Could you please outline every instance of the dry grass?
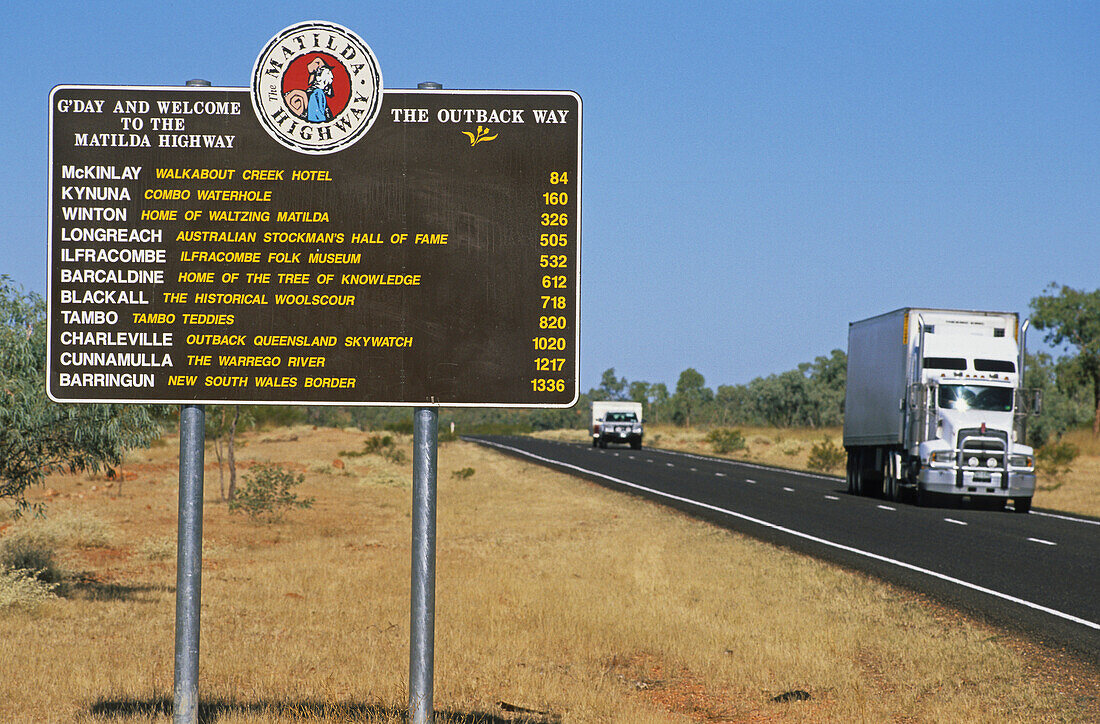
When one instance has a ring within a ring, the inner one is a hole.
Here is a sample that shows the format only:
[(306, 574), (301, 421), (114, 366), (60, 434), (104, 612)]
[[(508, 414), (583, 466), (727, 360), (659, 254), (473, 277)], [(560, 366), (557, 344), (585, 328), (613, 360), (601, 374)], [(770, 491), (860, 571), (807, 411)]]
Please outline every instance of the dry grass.
[(1100, 439), (1094, 438), (1090, 429), (1069, 431), (1063, 439), (1079, 447), (1080, 455), (1070, 466), (1069, 472), (1056, 476), (1041, 477), (1038, 483), (1039, 489), (1034, 499), (1036, 505), (1059, 510), (1086, 514), (1100, 517)]
[[(1077, 430), (1067, 434), (1064, 439), (1078, 446), (1081, 454), (1067, 473), (1054, 477), (1040, 475), (1034, 505), (1049, 509), (1100, 517), (1100, 440), (1093, 438), (1090, 430)], [(727, 458), (802, 470), (809, 470), (807, 463), (813, 445), (826, 438), (839, 447), (843, 446), (842, 428), (792, 429), (737, 427), (745, 437), (747, 449), (722, 455)], [(701, 428), (687, 428), (665, 425), (646, 425), (646, 444), (654, 447), (708, 455), (716, 455), (711, 444), (705, 440), (708, 430)], [(574, 442), (590, 443), (591, 439), (584, 430), (561, 430), (535, 433), (538, 437)], [(844, 474), (842, 465), (831, 474)]]
[[(725, 531), (643, 501), (457, 441), (440, 448), (435, 693), (439, 721), (610, 722), (1095, 721), (1098, 672), (926, 603), (906, 592)], [(216, 468), (208, 465), (204, 537), (217, 543), (204, 549), (201, 692), (207, 721), (223, 724), (270, 722), (401, 722), (407, 702), (411, 465), (371, 456), (341, 458), (338, 451), (361, 449), (361, 433), (300, 428), (246, 436), (239, 460), (281, 463), (307, 474), (302, 493), (318, 498), (313, 509), (293, 511), (280, 525), (258, 525), (228, 514), (217, 498)], [(167, 722), (173, 671), (174, 556), (165, 541), (175, 535), (176, 443), (141, 452), (125, 468), (138, 476), (115, 498), (76, 476), (51, 477), (51, 515), (75, 512), (109, 522), (112, 544), (105, 548), (65, 547), (86, 581), (77, 593), (30, 610), (0, 611), (0, 721)], [(773, 703), (772, 698), (796, 690), (811, 698)]]

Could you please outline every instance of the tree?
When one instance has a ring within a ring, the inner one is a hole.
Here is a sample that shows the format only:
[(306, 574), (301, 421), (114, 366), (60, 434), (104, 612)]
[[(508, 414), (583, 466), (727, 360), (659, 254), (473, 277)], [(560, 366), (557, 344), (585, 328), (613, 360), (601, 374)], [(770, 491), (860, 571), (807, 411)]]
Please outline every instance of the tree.
[(641, 402), (644, 406), (648, 406), (650, 395), (650, 384), (643, 381), (634, 381), (629, 384), (628, 391), (628, 399), (635, 401)]
[(755, 421), (753, 417), (750, 391), (746, 385), (719, 385), (716, 390), (716, 400), (720, 424), (747, 424)]
[(46, 474), (57, 471), (97, 470), (102, 466), (118, 465), (127, 449), (148, 445), (160, 434), (152, 410), (144, 406), (108, 404), (58, 404), (49, 400), (45, 393), (46, 329), (45, 306), (40, 296), (33, 293), (24, 294), (6, 275), (0, 275), (0, 497), (11, 500), (19, 513), (32, 507), (24, 497), (28, 487), (42, 482)]
[(1037, 448), (1059, 439), (1066, 430), (1087, 422), (1092, 415), (1090, 390), (1085, 389), (1088, 385), (1081, 380), (1076, 357), (1067, 357), (1055, 363), (1047, 352), (1027, 355), (1024, 387), (1041, 390), (1042, 404), (1040, 415), (1026, 420), (1026, 443)]
[(625, 391), (628, 381), (624, 378), (616, 378), (614, 368), (609, 368), (603, 372), (599, 387), (592, 392), (593, 399), (606, 400), (621, 400), (625, 399)]
[[(205, 422), (206, 440), (212, 440), (218, 463), (220, 496), (224, 500), (232, 501), (235, 497), (237, 489), (237, 473), (235, 455), (236, 435), (240, 426), (250, 427), (254, 421), (250, 408), (237, 405), (216, 405), (207, 407)], [(224, 459), (228, 463), (229, 473), (229, 483), (228, 490), (225, 489), (222, 465)]]
[(749, 385), (753, 401), (758, 413), (768, 425), (779, 427), (792, 427), (802, 425), (812, 425), (812, 421), (807, 414), (812, 407), (808, 388), (810, 384), (801, 370), (789, 370), (783, 373), (753, 380)]
[(713, 392), (705, 386), (705, 379), (702, 374), (693, 368), (687, 368), (681, 373), (677, 383), (675, 395), (673, 399), (676, 411), (684, 420), (686, 425), (690, 427), (692, 413), (696, 411), (704, 404), (713, 400)]
[(810, 426), (833, 425), (842, 424), (846, 387), (846, 374), (847, 358), (845, 352), (835, 348), (828, 357), (819, 355), (812, 363), (803, 363), (798, 366), (798, 370), (809, 378), (806, 392), (810, 408), (807, 413), (807, 421)]
[(659, 413), (668, 402), (669, 398), (667, 387), (662, 381), (651, 385), (649, 389), (653, 414), (653, 423), (659, 423)]
[(1036, 328), (1046, 332), (1044, 340), (1049, 344), (1075, 348), (1080, 372), (1088, 381), (1091, 386), (1093, 402), (1093, 437), (1100, 437), (1100, 290), (1085, 292), (1052, 283), (1047, 289), (1047, 293), (1032, 299), (1030, 305), (1033, 311), (1031, 321)]

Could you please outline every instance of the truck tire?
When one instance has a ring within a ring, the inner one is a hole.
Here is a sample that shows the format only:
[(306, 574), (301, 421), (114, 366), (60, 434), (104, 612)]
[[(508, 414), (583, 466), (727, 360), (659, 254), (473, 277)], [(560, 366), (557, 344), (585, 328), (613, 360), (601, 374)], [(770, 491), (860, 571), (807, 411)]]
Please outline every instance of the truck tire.
[(893, 472), (893, 467), (890, 463), (889, 459), (886, 459), (883, 473), (883, 496), (891, 501), (897, 502), (899, 499), (899, 490), (898, 481)]
[(598, 445), (598, 439), (594, 437), (592, 440), (592, 445), (593, 447), (597, 447)]
[(860, 469), (860, 487), (863, 495), (869, 497), (879, 497), (883, 494), (884, 471), (878, 469), (874, 464), (873, 460), (875, 456), (870, 454), (874, 449), (872, 448), (867, 451), (872, 460), (870, 465), (861, 464)]
[(852, 451), (848, 451), (847, 457), (846, 474), (847, 492), (850, 494), (855, 494), (854, 466), (854, 459), (855, 453)]
[(864, 476), (862, 456), (861, 451), (856, 450), (850, 454), (851, 468), (850, 492), (854, 495), (860, 496), (864, 495), (864, 491), (863, 480)]
[(918, 482), (914, 488), (912, 494), (912, 500), (914, 505), (918, 507), (927, 507), (929, 504), (929, 496), (927, 492), (921, 489), (920, 485)]
[(1013, 503), (1015, 512), (1021, 514), (1026, 514), (1030, 512), (1032, 500), (1032, 497), (1022, 497), (1020, 498), (1014, 499)]
[(635, 450), (640, 450), (642, 446), (642, 444), (640, 440), (638, 441), (634, 441), (630, 443), (631, 448)]

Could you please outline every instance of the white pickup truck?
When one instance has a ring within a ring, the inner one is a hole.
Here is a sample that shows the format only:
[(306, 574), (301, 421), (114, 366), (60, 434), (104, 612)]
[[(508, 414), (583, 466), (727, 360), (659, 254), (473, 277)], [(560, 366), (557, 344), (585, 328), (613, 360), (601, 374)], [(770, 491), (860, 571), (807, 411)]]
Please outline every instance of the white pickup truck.
[(642, 403), (626, 401), (593, 401), (590, 430), (594, 447), (606, 448), (609, 443), (629, 444), (633, 449), (641, 449), (643, 436)]

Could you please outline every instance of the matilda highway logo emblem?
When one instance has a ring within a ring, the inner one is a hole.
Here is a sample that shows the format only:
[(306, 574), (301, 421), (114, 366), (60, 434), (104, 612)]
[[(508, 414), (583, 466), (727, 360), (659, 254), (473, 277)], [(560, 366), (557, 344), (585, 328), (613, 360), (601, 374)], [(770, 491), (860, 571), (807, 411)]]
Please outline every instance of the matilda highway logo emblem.
[(373, 124), (381, 108), (382, 80), (379, 64), (370, 47), (353, 32), (335, 23), (311, 21), (286, 28), (270, 40), (257, 59), (252, 72), (251, 95), (256, 114), (266, 131), (279, 143), (298, 152), (309, 154), (329, 154), (350, 146), (361, 138)]

